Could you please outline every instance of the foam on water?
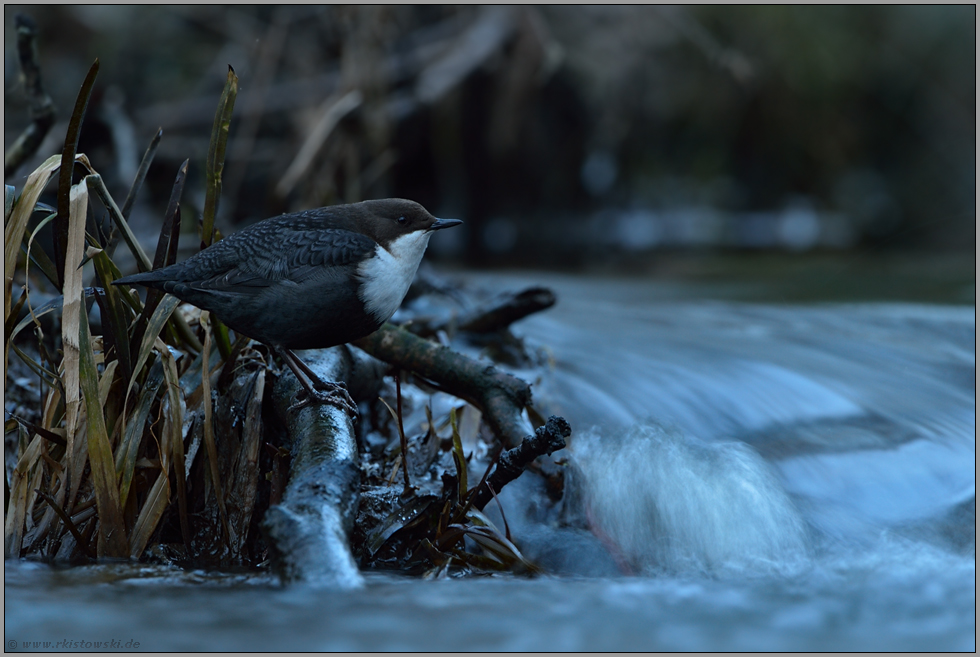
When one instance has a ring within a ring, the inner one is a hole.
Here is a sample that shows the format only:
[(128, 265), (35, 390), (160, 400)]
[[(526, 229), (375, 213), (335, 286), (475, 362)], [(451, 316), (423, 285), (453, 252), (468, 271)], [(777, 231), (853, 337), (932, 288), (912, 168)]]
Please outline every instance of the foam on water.
[(581, 475), (587, 508), (594, 529), (609, 539), (632, 567), (643, 572), (665, 571), (790, 570), (798, 568), (807, 558), (807, 535), (803, 521), (769, 465), (748, 446), (737, 442), (703, 442), (677, 429), (668, 429), (651, 422), (635, 425), (619, 436), (601, 435), (596, 431), (577, 435), (573, 446), (574, 464)]

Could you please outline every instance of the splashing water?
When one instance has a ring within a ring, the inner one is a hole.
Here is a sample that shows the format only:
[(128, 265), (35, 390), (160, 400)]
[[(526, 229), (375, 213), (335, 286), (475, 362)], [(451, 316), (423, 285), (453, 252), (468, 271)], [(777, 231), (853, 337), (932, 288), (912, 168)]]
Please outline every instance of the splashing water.
[[(553, 311), (522, 323), (522, 333), (548, 350), (555, 366), (535, 383), (535, 401), (547, 411), (566, 415), (580, 438), (582, 427), (599, 426), (591, 452), (575, 448), (582, 471), (601, 470), (602, 466), (582, 461), (620, 456), (622, 467), (605, 477), (646, 482), (659, 467), (629, 443), (651, 430), (644, 418), (654, 418), (675, 437), (657, 439), (656, 457), (673, 459), (661, 482), (681, 477), (680, 471), (698, 472), (712, 484), (692, 477), (696, 489), (677, 496), (688, 505), (710, 505), (704, 489), (728, 491), (714, 497), (719, 515), (733, 511), (728, 504), (743, 498), (735, 472), (749, 477), (741, 483), (753, 490), (760, 479), (731, 455), (749, 446), (776, 478), (769, 490), (781, 489), (793, 502), (810, 535), (847, 542), (872, 540), (882, 529), (941, 520), (952, 508), (975, 501), (976, 416), (975, 395), (975, 312), (973, 308), (898, 304), (782, 306), (650, 298), (647, 287), (554, 280), (561, 302)], [(733, 463), (709, 472), (707, 465), (725, 458), (679, 458), (677, 453), (710, 454), (710, 446), (733, 443), (715, 448)], [(765, 513), (774, 497), (768, 493), (758, 510), (743, 504), (738, 514)], [(611, 483), (607, 494), (597, 482), (592, 497), (610, 494), (620, 485)], [(699, 511), (705, 520), (715, 515), (705, 506)], [(638, 501), (644, 487), (634, 484)], [(622, 517), (611, 525), (631, 524)], [(687, 446), (667, 449), (663, 443)], [(657, 504), (668, 504), (661, 492)]]
[(677, 429), (667, 429), (651, 422), (632, 426), (622, 436), (602, 436), (596, 430), (577, 437), (573, 447), (574, 463), (582, 476), (589, 516), (596, 530), (617, 545), (630, 565), (641, 572), (671, 571), (780, 570), (797, 567), (806, 560), (807, 545), (805, 525), (768, 464), (745, 444), (736, 442), (705, 443)]

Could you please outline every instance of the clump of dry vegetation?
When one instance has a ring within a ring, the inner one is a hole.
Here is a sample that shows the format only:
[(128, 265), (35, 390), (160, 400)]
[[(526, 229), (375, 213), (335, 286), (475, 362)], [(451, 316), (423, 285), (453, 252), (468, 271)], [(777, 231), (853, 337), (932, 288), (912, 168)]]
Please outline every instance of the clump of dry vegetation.
[[(266, 565), (270, 556), (270, 537), (259, 529), (263, 514), (289, 497), (292, 453), (272, 412), (267, 374), (278, 379), (267, 348), (230, 333), (217, 319), (156, 290), (141, 298), (131, 289), (111, 284), (122, 275), (113, 257), (121, 241), (143, 272), (175, 262), (182, 215), (181, 201), (189, 160), (178, 168), (152, 260), (136, 239), (126, 221), (163, 135), (159, 131), (148, 148), (121, 209), (86, 155), (76, 150), (99, 65), (95, 61), (83, 83), (69, 123), (63, 152), (44, 161), (19, 189), (5, 187), (5, 377), (22, 403), (7, 412), (4, 435), (10, 439), (4, 558), (32, 557), (63, 562), (106, 558), (157, 559), (188, 565)], [(540, 455), (562, 448), (571, 429), (557, 417), (546, 422), (528, 408), (538, 433), (522, 442), (520, 417), (531, 402), (528, 384), (390, 325), (360, 347), (393, 365), (392, 373), (416, 371), (398, 376), (394, 405), (377, 396), (367, 401), (369, 430), (395, 436), (379, 462), (357, 473), (348, 521), (363, 489), (372, 501), (359, 514), (354, 547), (363, 567), (395, 567), (444, 575), (449, 569), (534, 571), (505, 530), (498, 530), (481, 511), (498, 490)], [(221, 238), (214, 226), (238, 79), (230, 68), (215, 116), (206, 163), (206, 196), (200, 226), (200, 249)], [(555, 303), (548, 291), (533, 290), (462, 318), (463, 330), (501, 333), (514, 320)], [(431, 403), (425, 406), (425, 421), (413, 424), (407, 437), (402, 407), (402, 380), (410, 379), (416, 399), (434, 385), (471, 403), (453, 404), (435, 421)], [(464, 453), (456, 415), (470, 407), (477, 413), (467, 442), (480, 447), (482, 461)], [(38, 201), (57, 177), (57, 208)], [(53, 255), (40, 248), (38, 237), (47, 228), (53, 233)], [(470, 486), (467, 471), (479, 463), (485, 474)], [(416, 486), (409, 482), (409, 452), (415, 453)], [(391, 412), (391, 422), (376, 420), (381, 406)], [(422, 322), (415, 330), (432, 336), (437, 329)], [(394, 480), (403, 472), (404, 486)]]
[[(18, 433), (17, 462), (10, 479), (5, 541), (7, 558), (29, 553), (49, 558), (101, 557), (140, 558), (173, 500), (178, 501), (179, 526), (188, 530), (188, 476), (184, 440), (190, 423), (211, 421), (209, 408), (199, 401), (207, 395), (208, 377), (200, 374), (207, 364), (210, 339), (206, 321), (176, 310), (178, 299), (152, 292), (143, 301), (129, 289), (111, 285), (121, 274), (112, 256), (121, 237), (143, 271), (174, 262), (180, 221), (180, 198), (188, 163), (179, 168), (154, 258), (150, 259), (131, 233), (126, 218), (155, 153), (160, 134), (152, 142), (121, 210), (86, 156), (75, 149), (99, 67), (96, 60), (83, 84), (70, 120), (63, 153), (49, 158), (29, 176), (23, 189), (5, 188), (5, 378), (9, 380), (11, 352), (38, 377), (41, 412), (31, 419), (9, 414), (4, 430)], [(223, 153), (232, 102), (216, 119), (216, 151)], [(209, 161), (209, 200), (218, 198), (221, 166), (217, 156)], [(41, 194), (56, 175), (58, 207), (53, 209), (37, 202)], [(54, 258), (49, 257), (35, 239), (49, 223), (54, 236)], [(89, 214), (93, 196), (112, 220), (109, 232)], [(30, 294), (46, 285), (61, 293), (38, 307)], [(209, 242), (215, 202), (205, 212), (202, 244)], [(233, 98), (237, 81), (230, 71), (225, 95)], [(94, 332), (89, 315), (97, 307), (101, 332)], [(22, 347), (29, 328), (37, 341), (29, 351)], [(82, 277), (94, 269), (95, 286), (85, 288)], [(28, 230), (35, 212), (46, 216)], [(215, 455), (213, 440), (206, 440), (209, 457)], [(48, 314), (61, 321), (41, 321)], [(59, 325), (58, 336), (47, 333)]]

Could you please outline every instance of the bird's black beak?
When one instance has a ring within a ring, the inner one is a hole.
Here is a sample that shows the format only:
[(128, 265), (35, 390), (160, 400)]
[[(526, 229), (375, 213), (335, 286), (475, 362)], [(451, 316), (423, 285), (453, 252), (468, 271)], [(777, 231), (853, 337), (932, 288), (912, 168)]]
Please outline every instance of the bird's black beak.
[(437, 218), (435, 222), (429, 227), (428, 231), (433, 231), (447, 228), (455, 226), (464, 223), (458, 219), (445, 219)]

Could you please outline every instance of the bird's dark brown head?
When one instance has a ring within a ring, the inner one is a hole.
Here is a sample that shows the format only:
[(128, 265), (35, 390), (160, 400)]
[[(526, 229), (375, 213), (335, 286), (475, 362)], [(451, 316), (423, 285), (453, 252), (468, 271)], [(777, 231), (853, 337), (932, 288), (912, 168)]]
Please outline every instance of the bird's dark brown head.
[(386, 246), (398, 238), (416, 232), (429, 232), (461, 224), (459, 219), (437, 219), (416, 202), (407, 199), (391, 199), (372, 200), (350, 205), (351, 217), (356, 223), (357, 230), (370, 237), (380, 244)]

